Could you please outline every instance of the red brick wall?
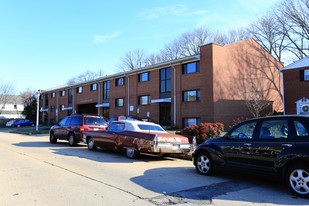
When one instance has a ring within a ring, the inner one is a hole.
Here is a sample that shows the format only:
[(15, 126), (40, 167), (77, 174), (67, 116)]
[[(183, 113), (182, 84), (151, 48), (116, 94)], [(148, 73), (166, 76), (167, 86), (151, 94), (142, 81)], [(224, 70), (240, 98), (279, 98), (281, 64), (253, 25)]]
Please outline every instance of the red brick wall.
[(287, 70), (283, 71), (284, 79), (284, 90), (285, 106), (285, 110), (286, 114), (296, 114), (297, 112), (296, 108), (296, 104), (295, 102), (303, 98), (303, 97), (308, 98), (309, 98), (309, 81), (300, 81), (300, 70), (309, 69), (309, 68), (299, 68), (301, 69), (297, 69)]

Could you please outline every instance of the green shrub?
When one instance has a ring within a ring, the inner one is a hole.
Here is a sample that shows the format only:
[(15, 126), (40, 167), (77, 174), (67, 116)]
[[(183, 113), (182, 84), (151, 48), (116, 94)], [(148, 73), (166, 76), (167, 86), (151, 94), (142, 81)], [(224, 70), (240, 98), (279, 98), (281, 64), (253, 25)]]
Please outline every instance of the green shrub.
[(221, 123), (201, 123), (198, 125), (194, 124), (181, 130), (181, 134), (185, 136), (193, 137), (194, 135), (196, 138), (197, 144), (200, 144), (204, 142), (205, 140), (221, 136), (221, 135), (224, 130), (224, 125)]

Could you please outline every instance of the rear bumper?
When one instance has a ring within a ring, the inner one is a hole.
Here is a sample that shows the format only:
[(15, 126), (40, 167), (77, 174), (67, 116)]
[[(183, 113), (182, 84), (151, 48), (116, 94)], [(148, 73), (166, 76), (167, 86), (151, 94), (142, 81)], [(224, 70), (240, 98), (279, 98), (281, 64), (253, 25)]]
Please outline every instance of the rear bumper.
[(185, 143), (165, 143), (159, 142), (154, 148), (154, 152), (159, 153), (178, 153), (176, 154), (182, 153), (186, 153), (193, 152), (194, 148), (193, 144)]

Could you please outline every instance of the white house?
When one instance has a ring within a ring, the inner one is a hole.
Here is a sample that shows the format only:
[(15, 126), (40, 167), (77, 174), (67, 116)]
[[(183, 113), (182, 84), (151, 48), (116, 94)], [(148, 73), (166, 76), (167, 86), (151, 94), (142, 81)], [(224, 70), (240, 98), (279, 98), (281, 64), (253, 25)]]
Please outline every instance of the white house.
[(25, 116), (21, 114), (24, 109), (24, 102), (22, 97), (18, 95), (0, 95), (0, 119), (16, 119), (25, 118)]

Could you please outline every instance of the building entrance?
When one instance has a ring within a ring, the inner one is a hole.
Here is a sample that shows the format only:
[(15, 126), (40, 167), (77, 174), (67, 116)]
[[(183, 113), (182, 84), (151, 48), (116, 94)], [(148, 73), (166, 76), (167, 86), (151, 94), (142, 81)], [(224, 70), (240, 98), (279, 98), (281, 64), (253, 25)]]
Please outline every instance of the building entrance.
[(159, 103), (160, 120), (160, 125), (166, 128), (167, 128), (171, 127), (171, 103), (167, 103), (165, 102), (163, 103)]

